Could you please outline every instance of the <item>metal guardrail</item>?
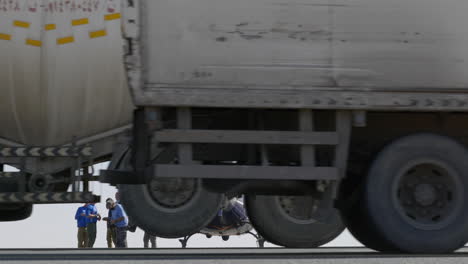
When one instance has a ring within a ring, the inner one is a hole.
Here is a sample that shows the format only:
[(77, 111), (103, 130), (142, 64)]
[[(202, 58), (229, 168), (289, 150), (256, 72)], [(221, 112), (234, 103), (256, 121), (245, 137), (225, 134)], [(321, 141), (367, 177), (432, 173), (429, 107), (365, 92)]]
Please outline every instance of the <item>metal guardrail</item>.
[(226, 264), (230, 263), (247, 264), (261, 263), (276, 264), (282, 264), (286, 263), (293, 264), (327, 264), (331, 263), (342, 264), (356, 263), (389, 264), (405, 263), (410, 264), (445, 264), (466, 263), (468, 259), (468, 250), (465, 248), (456, 253), (436, 255), (398, 254), (383, 254), (364, 248), (332, 248), (298, 249), (270, 248), (259, 249), (253, 248), (237, 248), (201, 249), (196, 249), (71, 249), (30, 249), (0, 250), (0, 261), (22, 261), (29, 263), (36, 261), (43, 263), (47, 261), (74, 261), (74, 263), (99, 263), (104, 260), (108, 263), (148, 263), (149, 260), (153, 263), (179, 264), (198, 263), (213, 263)]

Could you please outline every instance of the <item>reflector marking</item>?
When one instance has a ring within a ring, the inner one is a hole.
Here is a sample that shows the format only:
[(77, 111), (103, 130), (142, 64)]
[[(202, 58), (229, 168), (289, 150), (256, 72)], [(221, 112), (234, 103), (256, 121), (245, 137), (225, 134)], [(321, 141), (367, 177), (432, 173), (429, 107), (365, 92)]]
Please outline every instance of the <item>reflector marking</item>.
[(28, 22), (16, 20), (14, 22), (13, 20), (13, 25), (17, 27), (28, 28), (30, 27), (30, 23)]
[(106, 21), (119, 19), (121, 18), (121, 14), (119, 13), (114, 13), (112, 14), (108, 14), (104, 16), (104, 17)]
[(56, 29), (56, 25), (54, 24), (46, 24), (45, 27), (46, 32), (47, 31), (54, 30)]
[(3, 40), (11, 40), (11, 35), (7, 34), (0, 33), (0, 39)]
[(76, 26), (88, 24), (89, 22), (88, 18), (81, 18), (83, 19), (78, 19), (72, 20), (71, 24), (73, 25), (71, 26)]
[[(103, 29), (104, 30), (90, 31), (88, 35), (90, 39), (98, 38), (107, 36), (107, 30)], [(74, 36), (69, 36), (67, 37), (59, 38), (58, 37), (56, 41), (57, 45), (62, 45), (75, 42)], [(89, 24), (89, 18), (83, 18), (71, 20), (71, 26), (77, 26)], [(31, 23), (26, 21), (16, 20), (12, 22), (14, 27), (27, 28), (31, 28)], [(121, 19), (121, 13), (111, 13), (104, 15), (104, 20), (108, 21)], [(25, 39), (25, 44), (31, 46), (42, 47), (42, 41), (40, 40), (30, 39)], [(58, 25), (54, 23), (44, 24), (44, 30), (49, 31), (56, 30)], [(0, 40), (12, 40), (12, 35), (10, 34), (0, 33)]]
[(106, 36), (107, 34), (106, 30), (97, 30), (99, 31), (94, 31), (89, 33), (89, 37), (92, 38), (96, 38)]
[(68, 36), (70, 37), (65, 37), (57, 39), (57, 44), (60, 45), (66, 44), (74, 42), (74, 37), (72, 36)]
[(43, 46), (42, 45), (42, 41), (38, 40), (28, 39), (26, 39), (26, 44), (29, 45), (39, 47)]

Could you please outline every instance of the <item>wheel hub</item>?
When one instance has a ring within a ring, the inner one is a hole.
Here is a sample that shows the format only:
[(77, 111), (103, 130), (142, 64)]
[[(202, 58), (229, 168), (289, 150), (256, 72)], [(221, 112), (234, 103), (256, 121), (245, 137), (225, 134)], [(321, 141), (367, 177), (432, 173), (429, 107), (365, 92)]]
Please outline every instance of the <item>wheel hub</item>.
[(454, 212), (457, 202), (455, 199), (459, 190), (456, 183), (456, 174), (439, 164), (429, 163), (419, 163), (404, 171), (399, 177), (398, 185), (396, 193), (397, 208), (406, 220), (416, 228), (425, 229), (437, 229), (447, 225), (450, 217)]
[(311, 223), (315, 222), (313, 217), (318, 209), (318, 201), (310, 196), (278, 196), (278, 202), (282, 212), (291, 220), (294, 222), (303, 224), (307, 223)]
[(430, 184), (418, 184), (414, 189), (414, 194), (413, 192), (414, 200), (421, 206), (429, 206), (433, 204), (438, 198), (437, 196), (438, 196), (437, 192), (434, 186)]
[(172, 178), (170, 179), (153, 179), (148, 186), (151, 195), (156, 202), (160, 205), (167, 208), (175, 208), (180, 207), (184, 205), (190, 201), (196, 192), (197, 188), (197, 182), (193, 179)]

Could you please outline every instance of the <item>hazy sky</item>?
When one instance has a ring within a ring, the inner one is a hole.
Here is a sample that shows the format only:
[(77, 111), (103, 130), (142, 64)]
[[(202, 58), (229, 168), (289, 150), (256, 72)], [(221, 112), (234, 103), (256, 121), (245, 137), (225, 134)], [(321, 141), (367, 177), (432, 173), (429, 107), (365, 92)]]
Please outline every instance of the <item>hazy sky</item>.
[[(76, 222), (74, 218), (76, 210), (82, 204), (60, 205), (35, 205), (32, 217), (26, 220), (17, 222), (0, 222), (0, 234), (2, 234), (0, 241), (0, 248), (73, 248), (77, 246), (77, 231)], [(196, 235), (190, 239), (188, 247), (256, 247), (256, 240), (250, 235), (235, 236), (231, 237), (229, 241), (224, 241), (219, 237), (213, 237), (208, 239), (203, 235)], [(92, 188), (95, 193), (100, 195), (103, 202), (107, 197), (114, 197), (116, 189), (106, 184), (93, 183)], [(342, 235), (326, 246), (361, 246), (346, 230)], [(129, 247), (143, 247), (143, 232), (139, 229), (134, 233), (128, 233), (128, 243)], [(106, 226), (105, 222), (98, 222), (97, 233), (97, 237), (95, 247), (106, 247)], [(158, 247), (182, 247), (177, 239), (162, 239), (158, 238)], [(100, 214), (107, 215), (107, 211), (104, 202), (96, 205)]]

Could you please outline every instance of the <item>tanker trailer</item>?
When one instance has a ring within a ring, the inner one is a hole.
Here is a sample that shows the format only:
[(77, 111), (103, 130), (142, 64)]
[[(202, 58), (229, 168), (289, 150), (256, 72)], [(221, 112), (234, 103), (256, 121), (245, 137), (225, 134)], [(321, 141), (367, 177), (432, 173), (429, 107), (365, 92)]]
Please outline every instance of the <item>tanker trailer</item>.
[[(122, 44), (120, 21), (120, 1), (108, 0), (89, 1), (85, 0), (64, 1), (60, 0), (1, 0), (0, 8), (0, 164), (7, 164), (19, 168), (19, 173), (0, 173), (0, 221), (17, 220), (29, 217), (33, 203), (64, 203), (94, 201), (98, 198), (88, 191), (88, 181), (95, 179), (86, 168), (95, 163), (110, 159), (116, 139), (130, 127), (133, 106), (126, 83), (122, 61)], [(73, 185), (72, 192), (67, 192), (69, 184)], [(85, 182), (82, 189), (79, 185), (80, 181)]]
[(107, 170), (102, 175), (106, 181), (126, 184), (121, 186), (122, 202), (139, 225), (158, 236), (178, 237), (197, 232), (211, 220), (222, 203), (224, 194), (230, 198), (245, 193), (248, 216), (257, 231), (267, 240), (283, 246), (304, 247), (320, 245), (340, 232), (344, 224), (359, 241), (371, 248), (386, 252), (436, 253), (454, 251), (468, 241), (468, 153), (466, 149), (468, 111), (468, 20), (465, 13), (468, 2), (461, 0), (312, 0), (237, 0), (127, 0), (125, 4), (123, 24), (126, 41), (126, 71), (136, 110), (133, 125), (132, 153), (127, 158), (127, 170)]

